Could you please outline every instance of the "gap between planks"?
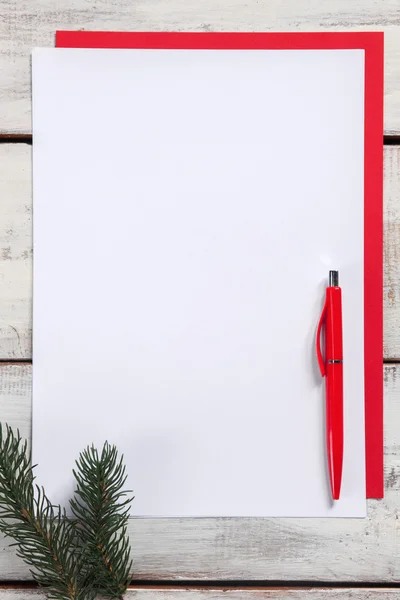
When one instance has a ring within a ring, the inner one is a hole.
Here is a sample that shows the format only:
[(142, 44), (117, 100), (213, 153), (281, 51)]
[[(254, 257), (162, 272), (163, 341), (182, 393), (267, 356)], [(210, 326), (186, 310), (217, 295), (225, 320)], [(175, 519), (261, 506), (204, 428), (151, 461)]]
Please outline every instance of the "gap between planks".
[(0, 144), (23, 143), (30, 145), (32, 145), (32, 134), (11, 134), (4, 133), (0, 134)]
[[(0, 366), (4, 366), (11, 365), (15, 366), (22, 365), (27, 365), (25, 364), (32, 365), (34, 361), (30, 358), (25, 359), (21, 358), (11, 359), (10, 358), (2, 359), (0, 357)], [(383, 365), (387, 364), (390, 365), (395, 365), (400, 364), (400, 357), (393, 357), (389, 358), (383, 358)]]
[[(331, 589), (372, 589), (376, 590), (383, 589), (400, 589), (400, 582), (384, 583), (386, 582), (349, 582), (341, 581), (337, 582), (321, 581), (281, 581), (277, 580), (265, 581), (256, 581), (252, 580), (244, 581), (236, 581), (232, 580), (222, 581), (193, 581), (189, 580), (173, 581), (166, 581), (162, 583), (156, 581), (138, 581), (137, 583), (133, 580), (131, 584), (128, 586), (128, 590), (138, 590), (171, 591), (181, 589), (188, 591), (193, 590), (199, 591), (204, 590), (212, 591), (215, 590), (232, 590), (239, 591), (243, 590), (254, 591), (287, 590), (291, 589), (304, 590), (309, 590), (318, 588)], [(2, 581), (0, 584), (0, 590), (36, 590), (41, 591), (41, 588), (33, 581)]]
[[(32, 134), (20, 134), (6, 133), (2, 133), (0, 136), (0, 144), (12, 144), (24, 143), (32, 146)], [(400, 145), (400, 134), (387, 134), (383, 136), (383, 144), (387, 146), (395, 146)]]

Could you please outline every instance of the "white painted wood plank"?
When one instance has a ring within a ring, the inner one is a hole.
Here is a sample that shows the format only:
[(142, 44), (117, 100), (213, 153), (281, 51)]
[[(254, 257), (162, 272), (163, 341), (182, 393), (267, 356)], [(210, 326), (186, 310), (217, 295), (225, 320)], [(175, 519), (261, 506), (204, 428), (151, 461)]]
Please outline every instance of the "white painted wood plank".
[[(0, 253), (0, 359), (31, 359), (32, 243), (31, 219), (32, 213), (31, 186), (31, 147), (26, 144), (0, 144)], [(385, 178), (385, 202), (384, 225), (385, 241), (384, 245), (385, 255), (384, 267), (385, 271), (384, 300), (385, 341), (384, 354), (386, 358), (400, 358), (400, 146), (386, 146), (384, 154)]]
[(28, 358), (31, 354), (31, 330), (32, 258), (32, 210), (31, 187), (31, 147), (26, 144), (0, 144), (0, 359)]
[[(361, 589), (349, 588), (334, 589), (330, 588), (275, 588), (253, 589), (235, 589), (231, 588), (197, 589), (184, 588), (172, 589), (148, 588), (144, 589), (132, 587), (128, 590), (124, 597), (128, 600), (327, 600), (400, 600), (400, 590), (386, 588), (365, 588)], [(43, 600), (47, 597), (42, 591), (30, 589), (0, 589), (0, 600)]]
[(400, 358), (400, 146), (385, 147), (384, 158), (384, 171), (385, 175), (384, 184), (384, 263), (384, 355), (388, 358)]
[[(131, 519), (129, 530), (131, 535), (134, 564), (134, 578), (148, 580), (263, 580), (344, 581), (349, 582), (366, 581), (397, 582), (400, 578), (400, 521), (399, 517), (400, 491), (400, 365), (387, 365), (384, 370), (385, 382), (385, 473), (386, 487), (384, 499), (368, 501), (368, 519), (237, 519), (233, 518), (203, 519)], [(30, 436), (31, 410), (31, 369), (29, 365), (3, 364), (0, 368), (0, 397), (1, 419), (19, 427), (24, 436)], [(0, 538), (0, 581), (30, 579), (28, 569), (9, 546), (7, 541)]]
[(400, 14), (398, 0), (387, 0), (380, 2), (373, 0), (283, 0), (270, 0), (264, 3), (257, 0), (145, 0), (130, 2), (123, 0), (73, 0), (32, 0), (1, 0), (0, 43), (1, 86), (0, 105), (0, 132), (31, 132), (30, 99), (30, 52), (33, 47), (54, 45), (54, 33), (56, 29), (126, 30), (156, 31), (162, 30), (189, 31), (313, 31), (376, 30), (385, 32), (385, 53), (386, 57), (385, 128), (393, 132), (400, 131)]

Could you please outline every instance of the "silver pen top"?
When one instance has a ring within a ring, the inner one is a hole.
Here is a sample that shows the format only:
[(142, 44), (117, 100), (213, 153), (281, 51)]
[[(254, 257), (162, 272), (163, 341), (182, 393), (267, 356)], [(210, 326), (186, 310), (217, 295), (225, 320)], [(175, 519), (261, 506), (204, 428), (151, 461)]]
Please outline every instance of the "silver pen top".
[(335, 287), (339, 286), (339, 272), (336, 270), (330, 270), (329, 273), (329, 287)]

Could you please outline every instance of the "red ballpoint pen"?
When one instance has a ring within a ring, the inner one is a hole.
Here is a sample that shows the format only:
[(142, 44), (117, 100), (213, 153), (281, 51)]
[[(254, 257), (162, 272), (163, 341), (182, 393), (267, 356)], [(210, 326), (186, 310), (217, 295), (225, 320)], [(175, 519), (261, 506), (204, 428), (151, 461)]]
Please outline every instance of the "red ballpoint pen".
[[(330, 481), (333, 499), (338, 500), (340, 496), (343, 460), (343, 354), (342, 331), (342, 294), (339, 285), (338, 271), (329, 271), (329, 285), (326, 289), (326, 298), (318, 326), (316, 344), (318, 361), (322, 377), (326, 376), (326, 432), (327, 454)], [(322, 353), (320, 343), (321, 331), (323, 323), (325, 327), (325, 359)]]

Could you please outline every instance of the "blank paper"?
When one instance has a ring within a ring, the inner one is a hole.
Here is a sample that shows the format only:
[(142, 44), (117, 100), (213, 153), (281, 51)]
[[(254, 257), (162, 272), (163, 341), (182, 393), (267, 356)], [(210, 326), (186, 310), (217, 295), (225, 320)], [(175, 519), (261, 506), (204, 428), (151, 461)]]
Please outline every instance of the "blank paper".
[[(363, 270), (364, 51), (358, 50), (291, 51), (117, 50), (38, 49), (33, 54), (34, 207), (33, 428), (33, 458), (39, 479), (54, 502), (66, 504), (73, 490), (72, 468), (79, 451), (90, 442), (101, 446), (106, 439), (125, 453), (130, 488), (134, 490), (133, 516), (366, 516), (365, 485)], [(345, 447), (341, 500), (332, 505), (326, 463), (324, 407), (326, 398), (315, 355), (315, 333), (330, 269), (339, 269), (343, 292)]]

